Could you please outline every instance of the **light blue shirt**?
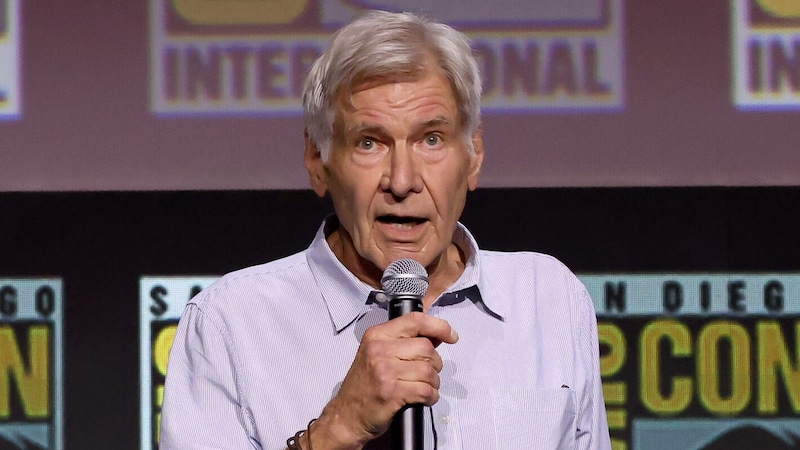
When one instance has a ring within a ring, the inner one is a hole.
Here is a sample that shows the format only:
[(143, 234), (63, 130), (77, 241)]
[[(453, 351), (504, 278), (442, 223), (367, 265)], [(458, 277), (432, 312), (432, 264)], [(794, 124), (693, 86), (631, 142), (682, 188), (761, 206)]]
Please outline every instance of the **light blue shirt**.
[[(161, 449), (284, 449), (286, 440), (317, 416), (338, 390), (354, 358), (365, 328), (388, 319), (382, 297), (354, 276), (337, 259), (325, 241), (325, 223), (308, 249), (292, 256), (227, 274), (190, 301), (180, 321), (169, 361), (162, 414)], [(562, 263), (549, 256), (528, 252), (507, 253), (479, 250), (468, 230), (459, 224), (453, 240), (469, 257), (463, 275), (430, 307), (429, 314), (447, 320), (461, 337), (456, 344), (437, 347), (444, 363), (441, 374), (440, 401), (425, 411), (425, 449), (442, 449), (547, 449), (611, 449), (599, 372), (599, 344), (593, 303), (583, 285)]]

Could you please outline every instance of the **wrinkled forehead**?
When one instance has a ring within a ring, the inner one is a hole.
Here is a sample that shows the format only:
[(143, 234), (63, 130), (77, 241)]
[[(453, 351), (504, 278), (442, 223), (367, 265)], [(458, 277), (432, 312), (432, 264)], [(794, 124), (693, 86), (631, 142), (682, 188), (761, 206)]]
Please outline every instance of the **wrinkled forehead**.
[(364, 91), (389, 84), (420, 81), (431, 73), (438, 73), (445, 82), (448, 88), (449, 93), (457, 107), (456, 114), (458, 114), (459, 103), (452, 83), (441, 68), (434, 62), (432, 57), (427, 57), (424, 64), (416, 66), (414, 70), (400, 71), (393, 73), (384, 75), (374, 76), (370, 78), (362, 78), (355, 82), (350, 86), (341, 89), (335, 99), (334, 109), (335, 113), (333, 127), (334, 134), (339, 136), (343, 132), (344, 120), (343, 113), (355, 111), (353, 97), (357, 94)]
[[(432, 72), (424, 70), (413, 74), (405, 74), (371, 79), (365, 81), (339, 96), (336, 103), (333, 127), (334, 139), (344, 138), (347, 131), (359, 124), (347, 123), (349, 115), (357, 112), (356, 104), (354, 99), (359, 93), (391, 84), (400, 83), (412, 83), (423, 80)], [(451, 123), (458, 127), (460, 126), (460, 112), (452, 84), (448, 80), (440, 70), (438, 78), (446, 89), (453, 109), (448, 106), (449, 114), (440, 114), (435, 117), (431, 117), (427, 122), (436, 122)]]

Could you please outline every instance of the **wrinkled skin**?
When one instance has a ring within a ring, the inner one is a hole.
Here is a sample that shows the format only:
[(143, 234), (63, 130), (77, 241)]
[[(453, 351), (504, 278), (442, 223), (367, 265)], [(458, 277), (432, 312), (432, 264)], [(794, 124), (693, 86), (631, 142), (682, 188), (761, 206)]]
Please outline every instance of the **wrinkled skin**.
[[(413, 258), (427, 268), (431, 283), (423, 302), (426, 311), (439, 295), (457, 279), (464, 270), (465, 256), (452, 242), (456, 224), (463, 210), (467, 192), (476, 188), (483, 158), (483, 142), (479, 131), (471, 138), (475, 151), (470, 153), (460, 126), (456, 101), (448, 81), (436, 70), (427, 70), (416, 79), (397, 82), (368, 84), (355, 91), (347, 103), (342, 101), (329, 160), (323, 161), (313, 141), (306, 136), (305, 161), (313, 188), (319, 196), (331, 195), (341, 226), (326, 238), (336, 257), (361, 280), (377, 288), (383, 269), (398, 258)], [(397, 411), (406, 404), (422, 403), (430, 406), (437, 401), (442, 361), (435, 348), (441, 343), (454, 344), (459, 337), (447, 322), (421, 313), (414, 313), (371, 328), (365, 334), (353, 363), (338, 393), (325, 408), (311, 429), (314, 450), (357, 449), (385, 432)]]

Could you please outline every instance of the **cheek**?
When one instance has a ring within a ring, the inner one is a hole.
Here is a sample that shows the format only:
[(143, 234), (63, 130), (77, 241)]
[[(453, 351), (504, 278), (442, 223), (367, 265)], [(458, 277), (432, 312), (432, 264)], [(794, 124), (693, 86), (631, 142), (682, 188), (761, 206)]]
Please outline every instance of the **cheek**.
[(364, 177), (360, 180), (340, 179), (331, 189), (331, 196), (338, 216), (345, 224), (351, 233), (358, 233), (360, 227), (365, 227), (368, 221), (370, 208), (375, 196), (375, 189), (371, 187), (367, 184), (367, 178)]
[(460, 170), (447, 177), (440, 175), (435, 178), (435, 190), (432, 192), (433, 200), (441, 214), (445, 214), (456, 217), (448, 217), (447, 219), (454, 221), (458, 220), (460, 213), (464, 207), (468, 186), (466, 174), (466, 170)]

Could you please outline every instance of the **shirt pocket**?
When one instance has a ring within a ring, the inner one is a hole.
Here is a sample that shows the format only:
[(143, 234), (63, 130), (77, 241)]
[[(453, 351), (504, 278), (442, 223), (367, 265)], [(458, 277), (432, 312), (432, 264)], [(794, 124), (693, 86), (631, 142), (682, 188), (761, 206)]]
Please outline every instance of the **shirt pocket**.
[(508, 390), (494, 389), (490, 391), (493, 425), (495, 433), (495, 448), (500, 449), (536, 449), (551, 450), (572, 449), (575, 443), (576, 423), (576, 396), (574, 391), (566, 386), (561, 388), (543, 389), (522, 389)]

